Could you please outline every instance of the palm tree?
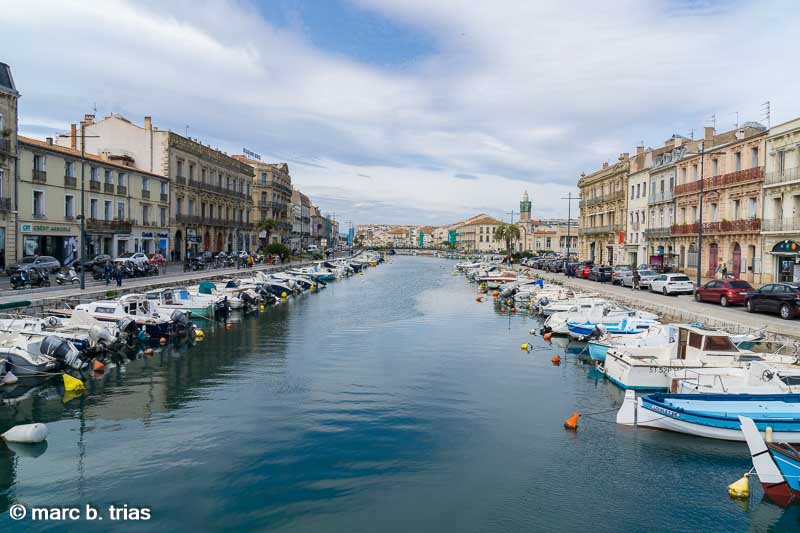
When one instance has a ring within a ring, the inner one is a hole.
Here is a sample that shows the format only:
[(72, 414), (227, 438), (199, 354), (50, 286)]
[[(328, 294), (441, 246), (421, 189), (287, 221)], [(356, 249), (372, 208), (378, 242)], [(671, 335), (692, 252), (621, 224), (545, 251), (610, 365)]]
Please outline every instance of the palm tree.
[(495, 240), (504, 240), (506, 243), (506, 251), (510, 257), (513, 241), (520, 239), (520, 231), (518, 226), (513, 224), (508, 224), (502, 223), (496, 228), (494, 236)]
[(272, 219), (263, 219), (257, 224), (257, 228), (258, 232), (264, 231), (266, 234), (266, 245), (269, 245), (270, 239), (271, 234), (277, 226), (277, 222)]

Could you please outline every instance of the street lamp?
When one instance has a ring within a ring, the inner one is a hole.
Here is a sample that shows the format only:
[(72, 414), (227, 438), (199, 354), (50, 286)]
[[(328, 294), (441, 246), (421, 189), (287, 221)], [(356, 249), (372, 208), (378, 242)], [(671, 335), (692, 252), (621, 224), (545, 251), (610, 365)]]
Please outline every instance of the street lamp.
[(699, 204), (698, 237), (698, 251), (697, 262), (696, 285), (699, 289), (701, 285), (702, 259), (702, 248), (703, 226), (703, 207), (704, 185), (704, 142), (700, 142), (700, 155), (701, 159), (700, 166), (700, 181)]

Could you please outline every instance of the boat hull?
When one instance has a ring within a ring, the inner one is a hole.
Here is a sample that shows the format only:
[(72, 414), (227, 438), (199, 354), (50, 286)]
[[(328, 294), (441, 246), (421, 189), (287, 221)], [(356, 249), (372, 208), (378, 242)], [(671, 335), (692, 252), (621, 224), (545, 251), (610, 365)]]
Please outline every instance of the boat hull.
[(588, 351), (590, 356), (593, 361), (604, 362), (606, 359), (606, 355), (609, 349), (609, 346), (595, 341), (591, 341), (587, 343), (588, 345)]

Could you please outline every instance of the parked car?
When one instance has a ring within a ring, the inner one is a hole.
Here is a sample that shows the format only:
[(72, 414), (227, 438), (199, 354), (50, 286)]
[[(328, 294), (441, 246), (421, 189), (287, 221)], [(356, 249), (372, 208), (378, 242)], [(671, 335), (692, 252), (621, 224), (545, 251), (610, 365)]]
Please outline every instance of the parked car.
[[(90, 259), (85, 261), (84, 265), (89, 273), (92, 271), (95, 265), (104, 265), (107, 260), (112, 260), (112, 256), (105, 254), (99, 254)], [(79, 261), (75, 261), (72, 266), (79, 273), (81, 269), (81, 265)]]
[(589, 273), (587, 279), (600, 282), (605, 281), (611, 281), (612, 267), (593, 267)]
[(578, 269), (576, 273), (576, 277), (584, 279), (589, 279), (589, 275), (593, 267), (593, 263), (588, 262), (584, 262)]
[(41, 270), (45, 270), (49, 273), (53, 273), (59, 270), (62, 266), (58, 259), (51, 256), (34, 255), (32, 256), (25, 257), (18, 262), (6, 268), (6, 274), (10, 276), (22, 268), (27, 269), (34, 267)]
[(745, 296), (745, 306), (748, 312), (754, 312), (761, 311), (774, 313), (778, 312), (782, 319), (791, 319), (795, 317), (800, 307), (800, 284), (796, 283), (773, 283), (749, 292)]
[(133, 263), (137, 263), (141, 264), (149, 262), (148, 258), (145, 254), (140, 252), (136, 253), (130, 252), (125, 252), (115, 259), (115, 262), (123, 263), (123, 264), (127, 261), (132, 261)]
[[(640, 289), (649, 288), (650, 282), (659, 275), (659, 274), (651, 270), (643, 269), (637, 271), (640, 277), (639, 286)], [(633, 270), (622, 272), (619, 277), (620, 285), (626, 287), (633, 287)]]
[(743, 304), (747, 293), (755, 289), (746, 281), (735, 279), (726, 279), (724, 280), (713, 280), (700, 287), (695, 290), (695, 300), (699, 302), (716, 302), (725, 307), (732, 304)]
[(686, 274), (672, 273), (670, 274), (660, 274), (650, 281), (649, 289), (653, 292), (660, 292), (665, 295), (690, 294), (694, 293), (694, 285)]
[(633, 271), (631, 265), (616, 265), (612, 267), (611, 281), (612, 285), (620, 284), (620, 276), (627, 272)]

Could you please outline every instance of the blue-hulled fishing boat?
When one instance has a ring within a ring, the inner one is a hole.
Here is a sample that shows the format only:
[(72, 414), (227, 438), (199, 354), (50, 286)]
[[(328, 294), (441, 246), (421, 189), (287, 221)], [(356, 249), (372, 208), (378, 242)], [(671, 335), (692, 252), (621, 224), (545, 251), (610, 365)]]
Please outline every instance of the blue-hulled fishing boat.
[(780, 505), (787, 505), (800, 499), (800, 452), (788, 444), (782, 443), (767, 443), (762, 436), (755, 421), (749, 417), (740, 416), (741, 431), (748, 445), (755, 470), (766, 496)]
[(597, 323), (588, 321), (586, 322), (569, 321), (567, 325), (570, 336), (578, 340), (585, 339), (593, 335), (614, 334), (625, 335), (638, 334), (652, 327), (660, 324), (657, 320), (645, 318), (631, 317), (626, 317), (618, 321)]
[(739, 417), (744, 416), (752, 419), (760, 432), (770, 427), (775, 441), (795, 443), (800, 443), (800, 394), (680, 394), (656, 393), (636, 398), (634, 390), (627, 390), (623, 404), (617, 415), (618, 424), (650, 427), (722, 440), (745, 441)]

